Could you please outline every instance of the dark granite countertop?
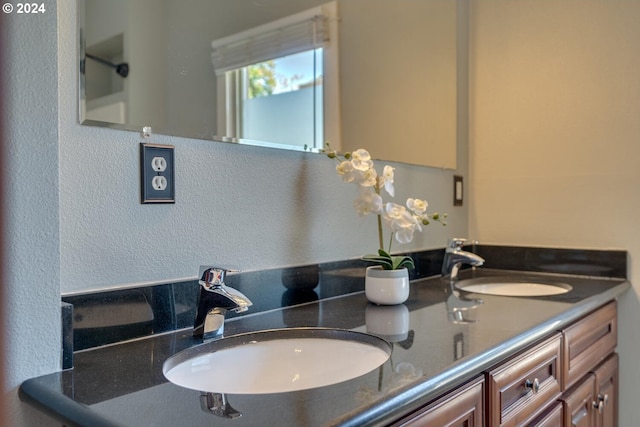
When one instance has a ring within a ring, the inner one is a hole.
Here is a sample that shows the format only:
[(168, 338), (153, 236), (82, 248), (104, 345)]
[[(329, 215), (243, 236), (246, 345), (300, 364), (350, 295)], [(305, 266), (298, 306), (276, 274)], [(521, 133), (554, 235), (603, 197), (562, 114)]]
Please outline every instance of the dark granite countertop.
[[(250, 331), (287, 327), (320, 326), (378, 333), (377, 324), (392, 326), (408, 318), (409, 330), (388, 330), (383, 334), (394, 345), (390, 360), (374, 371), (350, 381), (305, 391), (259, 395), (227, 395), (229, 403), (243, 415), (239, 418), (228, 421), (200, 410), (200, 392), (179, 387), (167, 382), (162, 373), (162, 365), (165, 359), (180, 350), (196, 345), (189, 329), (75, 353), (74, 369), (28, 380), (21, 387), (21, 398), (68, 425), (91, 426), (245, 426), (266, 425), (317, 426), (334, 425), (347, 426), (384, 425), (414, 410), (444, 393), (476, 377), (492, 366), (604, 304), (621, 296), (630, 286), (626, 280), (601, 277), (479, 269), (462, 271), (462, 277), (493, 275), (520, 275), (548, 277), (571, 284), (573, 288), (569, 293), (552, 297), (506, 297), (452, 292), (447, 283), (438, 277), (413, 280), (409, 300), (400, 306), (376, 306), (368, 303), (362, 291), (290, 307), (237, 317), (227, 321), (225, 335), (230, 335)], [(454, 312), (453, 307), (469, 305), (463, 298), (482, 299), (482, 303), (461, 312)]]

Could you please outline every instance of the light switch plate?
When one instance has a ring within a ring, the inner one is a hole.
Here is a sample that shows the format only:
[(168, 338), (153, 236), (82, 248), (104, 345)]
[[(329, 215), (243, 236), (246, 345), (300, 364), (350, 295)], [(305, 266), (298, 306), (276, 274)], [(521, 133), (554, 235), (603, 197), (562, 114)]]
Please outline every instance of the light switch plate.
[(463, 204), (463, 177), (455, 174), (454, 179), (454, 194), (453, 205), (456, 206), (462, 206)]
[(174, 162), (174, 146), (145, 143), (140, 143), (140, 150), (141, 192), (141, 204), (160, 203), (175, 203), (175, 185)]

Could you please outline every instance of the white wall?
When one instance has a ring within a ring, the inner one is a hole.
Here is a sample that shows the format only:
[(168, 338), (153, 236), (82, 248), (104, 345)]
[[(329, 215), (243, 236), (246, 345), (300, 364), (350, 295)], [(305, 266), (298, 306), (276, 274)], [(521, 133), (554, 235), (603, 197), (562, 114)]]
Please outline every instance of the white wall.
[[(634, 272), (639, 271), (640, 231), (638, 224), (640, 209), (639, 178), (640, 136), (640, 52), (637, 47), (640, 36), (640, 2), (595, 0), (494, 0), (473, 2), (471, 17), (471, 74), (470, 171), (473, 188), (470, 215), (470, 230), (473, 237), (485, 243), (592, 248), (621, 248), (629, 251), (631, 281), (639, 282)], [(637, 368), (640, 339), (636, 326), (640, 324), (639, 283), (620, 301), (619, 351), (621, 355), (621, 427), (636, 425), (640, 412), (635, 395), (640, 381), (640, 372)]]
[[(76, 9), (74, 0), (45, 1), (47, 13), (37, 16), (9, 16), (7, 28), (9, 53), (4, 64), (8, 94), (5, 104), (10, 167), (7, 193), (10, 210), (6, 242), (9, 252), (7, 318), (9, 326), (7, 393), (11, 415), (5, 422), (12, 426), (55, 425), (16, 398), (17, 386), (28, 378), (60, 369), (60, 294), (90, 291), (113, 286), (133, 286), (150, 281), (165, 281), (196, 276), (199, 264), (212, 262), (252, 270), (357, 257), (376, 248), (375, 221), (358, 218), (351, 205), (356, 189), (339, 181), (332, 161), (319, 155), (158, 136), (152, 140), (176, 145), (176, 204), (152, 206), (139, 204), (138, 133), (80, 126), (77, 117)], [(396, 201), (410, 196), (427, 198), (434, 209), (449, 212), (449, 227), (432, 225), (410, 245), (395, 249), (421, 249), (443, 247), (449, 236), (467, 234), (467, 207), (452, 207), (452, 176), (454, 172), (396, 164)], [(466, 171), (466, 138), (460, 137), (459, 174)]]

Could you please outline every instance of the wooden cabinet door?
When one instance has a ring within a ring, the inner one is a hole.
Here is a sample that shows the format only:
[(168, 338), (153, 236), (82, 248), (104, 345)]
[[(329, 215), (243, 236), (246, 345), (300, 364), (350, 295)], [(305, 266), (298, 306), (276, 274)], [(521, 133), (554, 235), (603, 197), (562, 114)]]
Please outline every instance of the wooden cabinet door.
[(561, 402), (557, 402), (551, 405), (544, 413), (531, 423), (526, 426), (528, 427), (563, 427), (563, 407)]
[(613, 301), (585, 317), (562, 331), (564, 336), (564, 384), (563, 389), (568, 389), (612, 353), (617, 345), (617, 315), (616, 302)]
[(397, 423), (392, 426), (403, 427), (484, 427), (484, 380), (480, 378), (452, 392), (412, 414)]
[(564, 427), (595, 427), (595, 421), (594, 395), (595, 387), (595, 375), (589, 373), (585, 379), (569, 391), (562, 397), (564, 413)]
[(618, 421), (617, 417), (618, 413), (618, 355), (613, 353), (609, 358), (593, 371), (596, 377), (596, 393), (594, 405), (596, 409), (596, 427), (618, 427)]

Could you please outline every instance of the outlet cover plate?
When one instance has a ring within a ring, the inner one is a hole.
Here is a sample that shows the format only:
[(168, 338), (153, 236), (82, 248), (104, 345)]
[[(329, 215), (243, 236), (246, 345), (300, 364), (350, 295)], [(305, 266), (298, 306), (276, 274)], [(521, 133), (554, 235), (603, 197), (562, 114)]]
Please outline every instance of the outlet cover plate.
[(140, 143), (140, 150), (141, 192), (141, 204), (162, 203), (175, 203), (175, 185), (174, 162), (174, 146), (145, 143)]

